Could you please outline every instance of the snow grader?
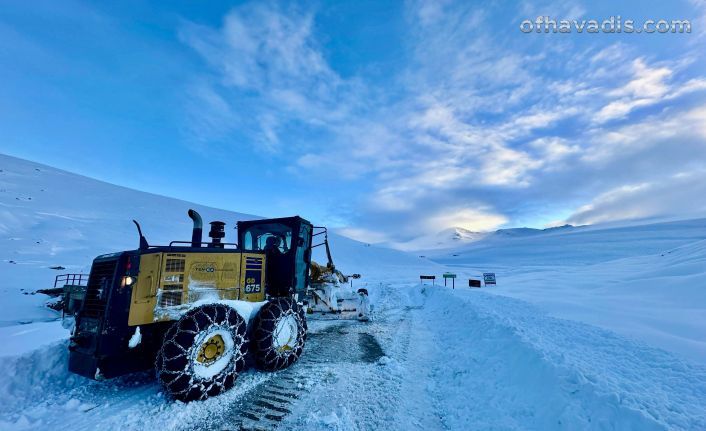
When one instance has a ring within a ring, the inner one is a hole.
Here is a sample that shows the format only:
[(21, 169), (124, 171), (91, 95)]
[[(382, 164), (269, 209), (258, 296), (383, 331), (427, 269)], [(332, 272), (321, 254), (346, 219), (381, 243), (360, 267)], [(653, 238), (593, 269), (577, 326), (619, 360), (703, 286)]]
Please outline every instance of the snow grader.
[[(313, 226), (310, 222), (298, 216), (237, 222), (238, 244), (225, 243), (225, 222), (210, 222), (209, 242), (202, 242), (203, 222), (195, 210), (188, 210), (193, 226), (191, 241), (174, 241), (165, 246), (149, 245), (136, 221), (140, 241), (138, 249), (99, 256), (94, 259), (81, 306), (75, 314), (75, 324), (69, 347), (69, 371), (98, 381), (154, 367), (159, 381), (169, 396), (182, 401), (201, 400), (221, 393), (232, 387), (239, 373), (251, 364), (264, 371), (280, 370), (293, 364), (302, 354), (307, 334), (306, 313), (309, 309), (307, 296), (337, 274), (331, 258), (326, 229)], [(312, 248), (325, 244), (328, 260), (326, 268), (315, 264), (314, 288), (310, 274)], [(320, 244), (312, 244), (320, 235), (324, 238)]]

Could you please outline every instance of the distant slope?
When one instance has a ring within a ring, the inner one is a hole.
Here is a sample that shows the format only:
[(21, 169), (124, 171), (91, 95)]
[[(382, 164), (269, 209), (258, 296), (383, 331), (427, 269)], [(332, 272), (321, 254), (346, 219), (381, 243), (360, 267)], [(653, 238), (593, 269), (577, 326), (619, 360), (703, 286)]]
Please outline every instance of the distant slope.
[(407, 251), (422, 251), (442, 249), (457, 247), (477, 241), (485, 237), (490, 233), (482, 232), (476, 232), (458, 227), (452, 227), (433, 234), (423, 236), (404, 242), (400, 242), (384, 243), (379, 245)]
[[(20, 290), (29, 291), (53, 286), (54, 277), (61, 273), (89, 272), (92, 259), (99, 254), (138, 248), (138, 236), (131, 219), (137, 219), (142, 225), (143, 232), (151, 244), (167, 244), (173, 240), (190, 240), (192, 225), (186, 210), (193, 208), (200, 212), (205, 222), (219, 220), (226, 222), (226, 241), (235, 242), (235, 221), (257, 218), (253, 215), (222, 210), (117, 186), (46, 166), (0, 154), (0, 294), (4, 299), (0, 304), (0, 326), (20, 321), (55, 318), (55, 313), (43, 307), (44, 295), (23, 295), (17, 300)], [(365, 275), (369, 272), (382, 271), (385, 265), (402, 266), (413, 264), (434, 265), (402, 252), (372, 247), (335, 234), (330, 235), (335, 263), (345, 272), (356, 272)], [(322, 247), (316, 249), (314, 259), (324, 260)], [(49, 267), (62, 267), (66, 269), (54, 270)]]
[(659, 253), (697, 240), (706, 239), (706, 219), (680, 221), (612, 228), (604, 228), (600, 225), (571, 228), (556, 228), (544, 230), (524, 229), (501, 230), (474, 243), (451, 249), (441, 250), (431, 254), (431, 258), (437, 262), (449, 264), (472, 262), (479, 264), (536, 265), (588, 264), (633, 256)]
[(451, 251), (460, 249), (466, 246), (477, 242), (491, 239), (528, 237), (538, 235), (546, 235), (567, 232), (578, 228), (570, 225), (563, 226), (543, 229), (527, 228), (516, 228), (502, 229), (490, 232), (476, 232), (458, 227), (449, 228), (433, 234), (423, 236), (404, 242), (391, 242), (378, 244), (382, 246), (407, 251), (414, 252), (417, 254), (438, 254), (440, 250), (447, 250)]

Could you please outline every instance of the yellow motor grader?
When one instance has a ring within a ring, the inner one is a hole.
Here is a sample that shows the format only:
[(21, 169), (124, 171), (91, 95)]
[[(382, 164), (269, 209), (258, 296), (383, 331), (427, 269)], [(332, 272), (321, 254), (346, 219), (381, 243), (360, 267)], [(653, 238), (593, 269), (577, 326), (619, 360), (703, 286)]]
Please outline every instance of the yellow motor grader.
[[(203, 222), (195, 210), (188, 210), (193, 224), (192, 241), (174, 241), (167, 245), (149, 245), (136, 221), (140, 241), (138, 249), (99, 256), (94, 259), (81, 306), (75, 315), (75, 328), (70, 340), (69, 370), (77, 374), (99, 380), (155, 367), (158, 379), (168, 394), (182, 401), (202, 399), (216, 395), (232, 387), (239, 373), (251, 362), (260, 369), (273, 371), (287, 367), (298, 359), (305, 344), (307, 328), (304, 307), (297, 301), (308, 289), (312, 247), (325, 244), (330, 260), (330, 255), (325, 228), (318, 228), (299, 216), (237, 222), (238, 245), (223, 242), (225, 230), (223, 221), (210, 222), (209, 242), (202, 242)], [(313, 237), (324, 233), (325, 243), (312, 245)]]

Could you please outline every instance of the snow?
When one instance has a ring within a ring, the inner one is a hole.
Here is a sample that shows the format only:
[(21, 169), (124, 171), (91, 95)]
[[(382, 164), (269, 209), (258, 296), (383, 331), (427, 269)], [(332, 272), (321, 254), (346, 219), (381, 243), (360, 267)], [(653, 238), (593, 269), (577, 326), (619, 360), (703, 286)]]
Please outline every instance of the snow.
[(62, 326), (60, 321), (53, 321), (51, 322), (37, 322), (21, 325), (0, 327), (0, 342), (2, 346), (0, 350), (0, 357), (23, 355), (31, 352), (39, 347), (48, 344), (53, 344), (54, 342), (67, 339), (69, 335), (69, 331)]
[(398, 242), (384, 243), (380, 245), (406, 251), (417, 251), (423, 254), (425, 251), (442, 249), (455, 248), (465, 244), (469, 244), (483, 239), (492, 234), (487, 232), (476, 232), (458, 227), (445, 229), (435, 234), (426, 235), (404, 242)]
[(134, 333), (131, 337), (128, 343), (128, 348), (132, 349), (136, 347), (141, 343), (142, 337), (139, 326), (137, 326)]
[(496, 294), (510, 296), (534, 303), (557, 317), (574, 319), (600, 326), (650, 343), (702, 363), (706, 363), (706, 235), (706, 219), (693, 220), (614, 228), (591, 227), (579, 228), (523, 237), (495, 238), (455, 250), (446, 250), (429, 257), (440, 263), (451, 266), (460, 278), (479, 277), (482, 272), (494, 271), (498, 278), (498, 286), (488, 290)]
[[(442, 429), (565, 430), (584, 429), (687, 430), (706, 429), (706, 219), (634, 226), (563, 227), (549, 230), (520, 229), (499, 231), (470, 241), (452, 240), (456, 247), (424, 251), (426, 257), (362, 243), (331, 233), (333, 260), (344, 273), (362, 273), (353, 288), (366, 287), (374, 309), (369, 322), (310, 318), (306, 349), (298, 364), (277, 373), (243, 372), (232, 391), (205, 401), (185, 404), (167, 399), (150, 371), (103, 381), (93, 381), (67, 372), (69, 330), (63, 329), (57, 313), (42, 307), (47, 298), (31, 291), (52, 286), (57, 264), (70, 272), (87, 271), (94, 256), (136, 247), (138, 239), (130, 220), (138, 217), (150, 243), (189, 238), (191, 225), (185, 211), (193, 206), (208, 220), (221, 219), (232, 225), (238, 219), (252, 217), (121, 188), (25, 161), (0, 155), (0, 263), (5, 283), (0, 286), (0, 376), (0, 430), (143, 430), (239, 429), (249, 415), (256, 415), (260, 427), (299, 430), (415, 430)], [(457, 273), (456, 288), (418, 284), (419, 275), (448, 272)], [(498, 286), (469, 289), (465, 279), (495, 271)], [(259, 304), (233, 304), (250, 320)], [(322, 247), (316, 249), (315, 259), (324, 263)]]
[(155, 318), (160, 319), (167, 318), (171, 320), (176, 320), (189, 310), (208, 304), (223, 304), (232, 308), (243, 318), (245, 322), (250, 322), (255, 318), (261, 307), (267, 303), (266, 301), (258, 302), (250, 302), (239, 300), (202, 299), (194, 302), (176, 306), (162, 307), (158, 307), (155, 311)]
[(455, 290), (427, 286), (423, 288), (426, 301), (419, 314), (434, 316), (428, 321), (418, 320), (412, 329), (412, 339), (423, 346), (412, 361), (431, 364), (424, 374), (409, 381), (409, 391), (422, 391), (421, 396), (447, 401), (448, 412), (439, 425), (449, 429), (486, 429), (494, 427), (512, 429), (579, 429), (611, 427), (617, 429), (695, 429), (704, 428), (706, 417), (703, 402), (706, 395), (706, 373), (703, 367), (691, 366), (667, 353), (585, 324), (552, 318), (525, 302), (496, 296), (477, 289)]

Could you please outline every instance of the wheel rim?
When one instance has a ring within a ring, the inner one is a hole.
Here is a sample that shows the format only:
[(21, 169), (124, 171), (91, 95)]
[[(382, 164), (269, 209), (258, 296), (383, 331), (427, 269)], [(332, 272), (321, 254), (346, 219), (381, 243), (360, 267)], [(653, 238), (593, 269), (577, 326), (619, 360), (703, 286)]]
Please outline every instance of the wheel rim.
[(218, 360), (225, 352), (225, 342), (220, 334), (216, 334), (208, 339), (207, 341), (202, 344), (197, 357), (197, 361), (205, 365), (210, 365)]
[(210, 378), (218, 374), (227, 367), (234, 355), (234, 341), (232, 335), (228, 329), (217, 327), (212, 327), (196, 336), (190, 356), (194, 376), (204, 379)]
[(273, 347), (279, 352), (284, 352), (293, 350), (297, 343), (298, 331), (298, 322), (294, 315), (288, 314), (277, 321), (273, 335)]

